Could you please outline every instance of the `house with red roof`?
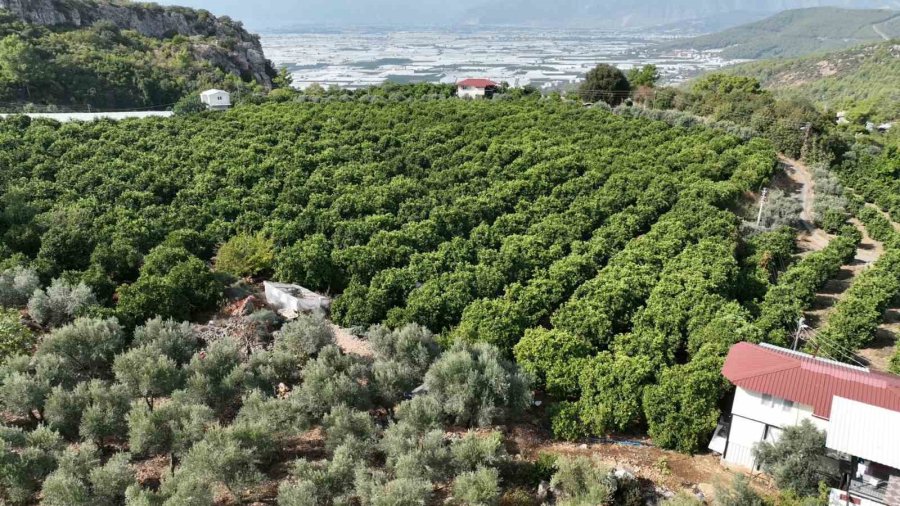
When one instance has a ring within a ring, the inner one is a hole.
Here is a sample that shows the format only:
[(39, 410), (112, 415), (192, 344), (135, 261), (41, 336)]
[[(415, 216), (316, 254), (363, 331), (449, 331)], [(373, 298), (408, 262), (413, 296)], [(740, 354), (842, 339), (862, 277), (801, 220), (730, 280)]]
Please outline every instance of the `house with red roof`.
[(808, 420), (827, 434), (826, 445), (836, 475), (841, 478), (841, 488), (831, 490), (831, 505), (883, 506), (900, 505), (900, 376), (883, 373), (765, 344), (738, 343), (732, 347), (721, 372), (736, 388), (730, 419), (719, 425), (709, 448), (721, 454), (724, 462), (752, 469), (756, 468), (752, 447), (761, 441), (777, 442), (785, 428)]
[(496, 82), (486, 79), (465, 79), (457, 82), (457, 96), (461, 98), (490, 98), (500, 85)]

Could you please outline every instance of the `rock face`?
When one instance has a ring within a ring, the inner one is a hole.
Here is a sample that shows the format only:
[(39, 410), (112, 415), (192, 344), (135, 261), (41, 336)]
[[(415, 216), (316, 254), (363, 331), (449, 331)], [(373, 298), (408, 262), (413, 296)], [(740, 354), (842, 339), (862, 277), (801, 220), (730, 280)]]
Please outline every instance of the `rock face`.
[(276, 73), (271, 63), (265, 58), (258, 36), (247, 32), (240, 23), (225, 17), (216, 17), (207, 11), (178, 7), (164, 7), (154, 4), (136, 4), (115, 0), (0, 0), (0, 9), (5, 9), (26, 22), (39, 25), (77, 28), (90, 26), (98, 22), (110, 22), (123, 30), (133, 30), (147, 37), (166, 39), (178, 35), (198, 39), (194, 45), (194, 56), (205, 60), (227, 72), (246, 78), (251, 78), (270, 89), (272, 85), (272, 78)]

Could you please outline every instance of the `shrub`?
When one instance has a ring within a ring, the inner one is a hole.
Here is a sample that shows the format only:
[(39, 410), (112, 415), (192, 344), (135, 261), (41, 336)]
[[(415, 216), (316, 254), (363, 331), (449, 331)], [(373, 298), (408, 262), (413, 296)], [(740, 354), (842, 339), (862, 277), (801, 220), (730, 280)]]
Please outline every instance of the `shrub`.
[(275, 264), (276, 268), (275, 273), (277, 278), (287, 282), (297, 283), (314, 290), (322, 290), (341, 289), (339, 269), (332, 260), (332, 245), (324, 234), (314, 234), (304, 238), (278, 253)]
[(503, 443), (503, 436), (498, 432), (492, 432), (485, 436), (483, 436), (471, 431), (461, 438), (451, 442), (450, 451), (453, 467), (457, 473), (472, 472), (481, 467), (498, 467), (506, 458), (506, 453)]
[(115, 355), (125, 347), (125, 334), (115, 318), (105, 320), (85, 318), (80, 318), (73, 323), (54, 330), (49, 334), (45, 335), (36, 352), (37, 357), (52, 355), (59, 363), (57, 369), (65, 375), (65, 383), (71, 386), (80, 381), (84, 381), (99, 377), (109, 377), (110, 369)]
[(443, 417), (442, 407), (439, 401), (433, 396), (426, 395), (424, 396), (417, 396), (407, 401), (400, 403), (395, 410), (395, 416), (397, 420), (410, 425), (418, 432), (424, 432), (441, 427), (441, 421)]
[(353, 410), (343, 405), (335, 406), (323, 419), (323, 423), (326, 433), (326, 449), (333, 452), (337, 447), (346, 444), (350, 438), (362, 443), (371, 443), (376, 437), (376, 428), (371, 416), (365, 412)]
[(500, 496), (499, 475), (497, 469), (480, 467), (473, 471), (462, 473), (455, 478), (452, 488), (452, 497), (459, 504), (470, 506), (493, 506), (498, 504)]
[(267, 238), (261, 233), (251, 234), (241, 233), (232, 237), (219, 248), (214, 265), (218, 271), (225, 272), (240, 277), (250, 277), (270, 271), (274, 263), (274, 244), (272, 240)]
[(215, 422), (215, 415), (208, 406), (192, 403), (182, 395), (175, 395), (173, 399), (152, 410), (144, 403), (134, 403), (126, 418), (128, 427), (129, 445), (132, 452), (142, 455), (170, 454), (181, 458), (193, 444), (202, 439), (206, 431)]
[(369, 331), (368, 338), (373, 347), (376, 357), (373, 367), (374, 384), (378, 395), (385, 407), (392, 407), (407, 394), (420, 385), (428, 368), (440, 352), (432, 334), (426, 328), (416, 325), (408, 325), (393, 332), (384, 327), (375, 327)]
[(0, 364), (8, 357), (23, 353), (27, 353), (31, 351), (36, 341), (34, 334), (26, 327), (22, 325), (20, 316), (17, 310), (0, 308)]
[(294, 394), (302, 404), (308, 407), (315, 418), (319, 418), (336, 406), (345, 405), (362, 411), (371, 407), (370, 372), (366, 364), (357, 357), (343, 354), (337, 346), (327, 346), (321, 350), (317, 358), (308, 364), (302, 372), (303, 382)]
[(825, 433), (820, 431), (808, 420), (804, 420), (800, 425), (786, 427), (776, 444), (765, 441), (756, 444), (753, 450), (754, 456), (761, 469), (773, 476), (779, 488), (795, 492), (803, 496), (815, 495), (818, 491), (819, 483), (826, 470), (822, 468), (822, 460), (825, 454)]
[(522, 369), (534, 377), (538, 385), (546, 385), (548, 392), (557, 397), (568, 398), (578, 396), (578, 378), (582, 368), (577, 365), (580, 359), (586, 358), (594, 354), (594, 347), (585, 339), (561, 330), (549, 330), (542, 328), (528, 329), (514, 349), (516, 361)]
[(163, 320), (160, 316), (147, 321), (143, 326), (139, 326), (134, 330), (132, 346), (152, 345), (157, 347), (161, 353), (173, 360), (180, 366), (188, 362), (199, 347), (199, 339), (188, 321), (179, 323), (174, 320)]
[(125, 497), (125, 492), (128, 487), (136, 483), (135, 474), (132, 468), (128, 465), (129, 455), (125, 453), (116, 454), (105, 464), (101, 466), (99, 452), (96, 446), (85, 444), (76, 448), (72, 447), (65, 450), (59, 460), (59, 468), (48, 476), (42, 487), (43, 504), (54, 506), (88, 506), (121, 504)]
[(206, 264), (183, 248), (164, 246), (155, 247), (146, 257), (137, 281), (130, 285), (123, 285), (119, 288), (117, 312), (128, 322), (135, 324), (156, 316), (181, 320), (187, 320), (197, 312), (213, 308), (220, 300), (223, 290), (222, 282), (214, 276)]
[(152, 408), (155, 399), (169, 394), (181, 386), (183, 375), (176, 362), (167, 356), (156, 345), (146, 345), (133, 348), (124, 353), (117, 356), (113, 365), (113, 370), (117, 381), (123, 385), (131, 396), (144, 399), (148, 406)]
[(433, 490), (432, 484), (425, 480), (410, 478), (401, 478), (389, 480), (382, 475), (364, 474), (356, 477), (356, 493), (362, 506), (419, 506), (427, 504)]
[(100, 444), (110, 437), (123, 436), (127, 432), (126, 416), (128, 412), (130, 399), (124, 387), (120, 385), (110, 385), (98, 380), (78, 384), (71, 392), (57, 386), (47, 399), (45, 415), (50, 427), (71, 438), (77, 437)]
[(718, 488), (716, 492), (716, 506), (764, 506), (768, 503), (750, 487), (748, 479), (742, 475), (736, 475), (731, 486), (727, 488)]
[(57, 454), (65, 448), (65, 444), (59, 434), (41, 425), (32, 432), (28, 433), (20, 429), (0, 425), (0, 497), (0, 503), (17, 505), (33, 503), (32, 495), (39, 489), (46, 476), (56, 468)]
[(181, 465), (176, 470), (172, 478), (163, 483), (162, 492), (170, 496), (189, 495), (185, 493), (195, 489), (208, 490), (218, 485), (223, 485), (239, 503), (244, 490), (260, 482), (263, 477), (257, 467), (258, 460), (252, 450), (243, 447), (232, 432), (218, 427), (206, 433), (205, 438), (192, 446), (185, 456)]
[(516, 366), (501, 357), (496, 347), (483, 343), (473, 344), (459, 343), (443, 355), (430, 367), (424, 380), (430, 395), (434, 396), (443, 408), (445, 415), (456, 423), (466, 425), (488, 425), (511, 414), (522, 411), (531, 405), (530, 379), (518, 370)]
[(643, 405), (649, 428), (649, 434), (657, 445), (687, 453), (693, 453), (704, 447), (709, 437), (716, 428), (720, 413), (718, 406), (719, 399), (727, 392), (729, 385), (721, 375), (722, 360), (716, 358), (715, 354), (701, 352), (688, 365), (677, 365), (667, 369), (661, 374), (656, 384), (648, 387), (644, 392)]
[(285, 324), (275, 336), (275, 348), (286, 352), (299, 359), (314, 357), (325, 347), (336, 343), (334, 333), (327, 319), (320, 313), (300, 314), (296, 319)]
[(36, 290), (40, 289), (40, 281), (37, 274), (33, 269), (17, 266), (0, 272), (0, 306), (8, 308), (20, 308), (26, 305), (29, 299)]
[(184, 370), (187, 376), (186, 389), (191, 398), (209, 406), (218, 414), (222, 414), (237, 404), (243, 381), (243, 372), (241, 368), (242, 358), (239, 344), (232, 339), (226, 338), (212, 343), (204, 352), (196, 353)]
[(61, 279), (55, 279), (46, 291), (36, 290), (28, 302), (28, 311), (32, 318), (42, 325), (50, 327), (58, 327), (74, 320), (76, 316), (82, 315), (88, 308), (96, 304), (96, 300), (90, 289), (83, 283), (73, 285)]
[(551, 480), (551, 486), (558, 488), (562, 494), (563, 500), (560, 504), (605, 504), (610, 502), (614, 496), (617, 489), (616, 479), (610, 470), (586, 457), (565, 457), (557, 459), (556, 465), (557, 469)]

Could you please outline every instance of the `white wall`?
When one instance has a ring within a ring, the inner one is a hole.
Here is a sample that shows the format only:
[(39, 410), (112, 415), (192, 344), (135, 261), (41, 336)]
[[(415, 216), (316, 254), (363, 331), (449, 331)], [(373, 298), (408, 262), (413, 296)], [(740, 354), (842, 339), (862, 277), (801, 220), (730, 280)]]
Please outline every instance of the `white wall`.
[[(42, 118), (55, 120), (62, 123), (73, 121), (92, 121), (100, 119), (120, 120), (131, 118), (137, 118), (160, 117), (167, 118), (174, 114), (170, 111), (128, 111), (129, 112), (83, 113), (26, 113), (21, 115), (29, 116), (33, 119)], [(0, 118), (7, 118), (18, 114), (0, 114)]]
[(752, 453), (752, 449), (754, 445), (763, 439), (765, 431), (766, 424), (739, 416), (732, 416), (731, 425), (726, 452), (723, 459), (727, 462), (748, 468), (754, 468), (754, 459)]
[(775, 397), (765, 397), (761, 394), (738, 387), (736, 390), (732, 413), (770, 425), (781, 428), (800, 424), (805, 419), (809, 419), (819, 430), (827, 430), (828, 421), (814, 416), (811, 407), (794, 403), (787, 403), (782, 399)]
[(827, 436), (827, 447), (842, 452), (882, 464), (900, 470), (900, 412), (890, 410), (840, 397), (834, 397), (831, 413), (831, 426)]
[(486, 93), (486, 88), (468, 87), (463, 87), (458, 87), (457, 96), (461, 98), (481, 98), (485, 97)]

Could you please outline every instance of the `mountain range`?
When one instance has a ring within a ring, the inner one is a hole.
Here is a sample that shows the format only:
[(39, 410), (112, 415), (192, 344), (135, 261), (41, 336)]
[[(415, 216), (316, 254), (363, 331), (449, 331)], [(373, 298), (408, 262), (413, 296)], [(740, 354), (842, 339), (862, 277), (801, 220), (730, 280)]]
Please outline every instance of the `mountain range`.
[(792, 57), (819, 52), (846, 48), (865, 43), (881, 41), (900, 37), (900, 11), (883, 9), (845, 9), (829, 7), (820, 7), (785, 11), (765, 19), (718, 32), (687, 39), (677, 39), (662, 46), (671, 49), (721, 50), (721, 56), (731, 59), (755, 59)]
[(787, 9), (829, 6), (852, 8), (883, 8), (900, 9), (900, 0), (637, 0), (630, 2), (606, 0), (460, 0), (450, 3), (440, 0), (420, 0), (413, 2), (393, 0), (256, 0), (162, 0), (231, 16), (240, 19), (256, 30), (293, 26), (426, 26), (519, 26), (622, 29), (676, 24), (696, 27), (710, 31), (717, 30), (759, 19)]

